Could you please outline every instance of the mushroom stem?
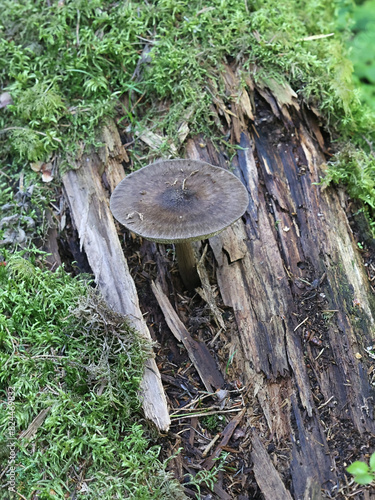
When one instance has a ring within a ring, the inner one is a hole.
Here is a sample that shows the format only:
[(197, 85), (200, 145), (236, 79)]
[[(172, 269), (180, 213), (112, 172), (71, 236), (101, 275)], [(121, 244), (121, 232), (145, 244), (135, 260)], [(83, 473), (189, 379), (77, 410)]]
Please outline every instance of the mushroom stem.
[(183, 281), (188, 290), (191, 291), (200, 284), (200, 279), (196, 268), (197, 262), (195, 256), (194, 250), (191, 242), (187, 241), (186, 242), (176, 243), (175, 245), (177, 260), (178, 265), (180, 274)]

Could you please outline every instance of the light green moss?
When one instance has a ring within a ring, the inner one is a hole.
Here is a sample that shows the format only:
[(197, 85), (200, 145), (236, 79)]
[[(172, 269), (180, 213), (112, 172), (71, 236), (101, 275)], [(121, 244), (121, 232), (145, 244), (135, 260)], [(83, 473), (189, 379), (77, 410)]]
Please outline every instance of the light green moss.
[[(135, 417), (141, 406), (137, 395), (145, 361), (150, 351), (150, 346), (127, 325), (124, 318), (111, 311), (93, 289), (83, 282), (72, 278), (61, 268), (52, 273), (35, 266), (17, 253), (7, 257), (6, 265), (0, 267), (0, 458), (7, 464), (10, 447), (9, 425), (14, 421), (16, 441), (16, 488), (18, 493), (29, 498), (38, 491), (38, 498), (45, 499), (64, 498), (75, 491), (77, 498), (100, 498), (104, 500), (118, 498), (155, 499), (184, 499), (182, 490), (158, 459), (160, 447), (150, 445), (142, 426)], [(45, 418), (31, 439), (20, 436), (21, 431), (26, 431), (32, 422), (42, 411), (46, 411)], [(15, 403), (13, 420), (7, 403), (7, 388), (11, 388)], [(77, 476), (81, 471), (83, 481), (78, 489)], [(3, 480), (4, 487), (7, 480), (6, 474)]]
[[(140, 130), (157, 125), (168, 136), (176, 140), (177, 125), (189, 111), (189, 124), (192, 132), (215, 130), (211, 123), (209, 106), (213, 99), (207, 88), (208, 79), (213, 80), (220, 93), (222, 64), (229, 59), (235, 58), (245, 72), (250, 70), (254, 79), (265, 76), (288, 82), (307, 102), (319, 108), (326, 118), (327, 126), (346, 135), (354, 135), (365, 126), (357, 122), (356, 98), (351, 81), (351, 64), (346, 55), (339, 35), (315, 40), (304, 40), (311, 36), (335, 32), (335, 9), (339, 4), (328, 0), (308, 1), (285, 0), (281, 2), (273, 1), (214, 0), (208, 5), (202, 0), (165, 0), (145, 3), (137, 0), (124, 2), (68, 0), (63, 3), (25, 0), (15, 3), (9, 0), (3, 3), (0, 45), (0, 81), (10, 91), (14, 102), (1, 116), (1, 128), (19, 126), (25, 130), (9, 130), (7, 143), (14, 158), (31, 160), (47, 158), (54, 150), (73, 152), (79, 140), (94, 144), (96, 127), (106, 116), (123, 115), (122, 126)], [(132, 94), (133, 102), (126, 111), (117, 107), (121, 97)], [(142, 51), (147, 44), (146, 39), (151, 42), (151, 52), (137, 68)], [(158, 104), (164, 100), (168, 111), (161, 113)], [(142, 101), (136, 108), (134, 104), (142, 94)], [(227, 102), (232, 98), (222, 95)]]

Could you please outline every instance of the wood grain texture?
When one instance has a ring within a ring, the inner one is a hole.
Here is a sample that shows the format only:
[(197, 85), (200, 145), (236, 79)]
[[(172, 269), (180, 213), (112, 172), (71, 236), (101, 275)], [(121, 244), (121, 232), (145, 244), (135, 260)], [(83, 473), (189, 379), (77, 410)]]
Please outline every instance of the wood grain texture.
[[(232, 374), (246, 389), (249, 420), (251, 411), (257, 415), (259, 428), (251, 430), (253, 471), (260, 490), (265, 499), (317, 500), (335, 495), (345, 473), (339, 452), (353, 443), (369, 442), (375, 434), (373, 405), (375, 394), (369, 379), (371, 362), (364, 348), (374, 344), (375, 302), (361, 258), (347, 219), (344, 194), (337, 188), (322, 188), (319, 183), (324, 173), (326, 141), (314, 115), (299, 102), (291, 89), (274, 82), (263, 82), (258, 88), (249, 78), (245, 95), (240, 91), (239, 78), (235, 70), (229, 68), (224, 83), (227, 95), (237, 96), (230, 111), (219, 95), (213, 101), (214, 123), (240, 148), (229, 162), (229, 153), (206, 138), (192, 137), (186, 141), (185, 157), (233, 170), (247, 188), (250, 198), (245, 216), (209, 241), (209, 253), (216, 267), (217, 284), (223, 304), (233, 312), (238, 332), (228, 331), (216, 320), (230, 344)], [(141, 332), (144, 328), (133, 283), (129, 279), (121, 248), (108, 240), (107, 228), (113, 223), (107, 204), (108, 197), (101, 183), (105, 173), (111, 190), (124, 175), (116, 159), (116, 142), (103, 153), (101, 160), (93, 154), (79, 162), (86, 167), (68, 174), (64, 180), (70, 191), (70, 201), (81, 239), (103, 293), (114, 307), (126, 312)], [(177, 337), (182, 338), (185, 326), (176, 323), (171, 304), (159, 296), (166, 321)], [(160, 404), (162, 395), (146, 403), (145, 411), (166, 422), (165, 404)], [(205, 371), (205, 356), (195, 356), (195, 365), (209, 391), (223, 383), (214, 384)], [(164, 272), (165, 259), (155, 247), (154, 252), (163, 291), (168, 289)], [(143, 394), (149, 394), (159, 377), (152, 367), (149, 386), (146, 372)], [(186, 346), (194, 358), (198, 348), (186, 337)], [(214, 301), (202, 289), (201, 294), (209, 304)], [(270, 450), (278, 451), (284, 459), (278, 459)], [(125, 274), (119, 274), (119, 262)], [(216, 305), (211, 307), (217, 317)]]
[[(98, 154), (83, 155), (77, 163), (77, 169), (68, 171), (63, 177), (63, 184), (74, 222), (78, 230), (81, 246), (85, 251), (99, 289), (107, 302), (114, 310), (126, 316), (130, 324), (144, 337), (151, 340), (150, 334), (139, 307), (137, 292), (126, 261), (117, 233), (116, 227), (108, 203), (109, 194), (103, 186), (103, 176), (105, 175), (107, 183), (112, 189), (125, 175), (120, 162), (124, 155), (124, 151), (117, 130), (109, 125), (111, 133), (107, 132), (103, 135), (103, 140), (110, 136), (110, 143), (103, 148)], [(141, 386), (141, 395), (145, 416), (153, 422), (160, 431), (168, 431), (170, 421), (166, 399), (161, 381), (160, 374), (154, 359), (149, 359), (146, 364), (145, 370)]]
[(292, 500), (291, 495), (285, 487), (279, 475), (263, 445), (256, 431), (252, 431), (252, 445), (253, 449), (251, 454), (254, 465), (254, 472), (256, 480), (264, 496), (265, 500)]
[[(209, 240), (217, 265), (217, 280), (224, 304), (233, 308), (239, 336), (231, 339), (236, 374), (248, 389), (250, 397), (260, 408), (268, 428), (269, 438), (277, 447), (280, 442), (289, 443), (289, 490), (295, 499), (303, 499), (309, 490), (315, 499), (320, 497), (320, 490), (330, 492), (338, 480), (336, 465), (337, 445), (347, 439), (345, 429), (360, 440), (375, 433), (375, 425), (373, 412), (374, 390), (367, 375), (370, 364), (364, 348), (373, 344), (374, 301), (360, 255), (349, 226), (339, 191), (332, 188), (324, 189), (319, 184), (324, 172), (323, 137), (313, 119), (314, 127), (293, 101), (283, 102), (266, 87), (258, 92), (254, 123), (239, 135), (239, 123), (233, 120), (232, 137), (238, 140), (240, 147), (230, 166), (248, 189), (250, 200), (246, 215), (225, 231)], [(186, 153), (189, 158), (198, 159), (228, 168), (229, 164), (224, 151), (216, 150), (207, 140), (207, 148), (201, 149), (199, 137), (187, 141)], [(253, 466), (259, 487), (266, 498), (288, 498), (276, 483), (267, 484)], [(312, 333), (318, 337), (315, 344), (304, 339)], [(326, 311), (333, 312), (324, 320)]]

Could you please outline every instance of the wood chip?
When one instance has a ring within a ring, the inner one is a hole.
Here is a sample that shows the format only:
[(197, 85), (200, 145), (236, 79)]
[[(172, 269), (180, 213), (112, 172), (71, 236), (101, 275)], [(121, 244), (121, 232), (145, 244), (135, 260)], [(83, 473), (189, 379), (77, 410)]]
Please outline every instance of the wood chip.
[(221, 455), (222, 447), (227, 445), (238, 424), (239, 424), (245, 414), (246, 408), (243, 408), (237, 416), (232, 419), (221, 433), (222, 439), (211, 456), (205, 460), (204, 464), (204, 468), (208, 470), (212, 469), (215, 464), (216, 459)]
[[(19, 439), (31, 440), (36, 433), (37, 431), (42, 425), (47, 415), (51, 408), (52, 407), (50, 407), (40, 411), (40, 412), (34, 419), (31, 423), (28, 428), (19, 435)], [(29, 443), (27, 443), (24, 445), (26, 448)]]
[(255, 430), (252, 430), (252, 443), (253, 449), (251, 453), (252, 460), (254, 464), (253, 469), (256, 481), (265, 499), (266, 500), (293, 500), (289, 492), (285, 487), (283, 482), (274, 466), (259, 437)]
[[(153, 150), (160, 150), (161, 147), (165, 144), (166, 140), (166, 138), (150, 131), (146, 130), (141, 133), (137, 133), (138, 137)], [(172, 153), (176, 155), (177, 155), (178, 151), (175, 145), (173, 144), (169, 144), (169, 148), (171, 152)]]

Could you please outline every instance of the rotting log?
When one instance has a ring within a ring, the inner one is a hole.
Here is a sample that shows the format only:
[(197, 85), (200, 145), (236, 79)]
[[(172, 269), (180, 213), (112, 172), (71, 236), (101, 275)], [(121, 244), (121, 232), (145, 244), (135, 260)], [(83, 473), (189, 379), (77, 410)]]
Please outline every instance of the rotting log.
[[(262, 416), (262, 430), (254, 428), (250, 433), (253, 443), (248, 455), (253, 462), (255, 481), (266, 500), (291, 497), (296, 500), (336, 495), (343, 478), (345, 464), (341, 456), (343, 449), (374, 441), (375, 428), (373, 410), (374, 389), (369, 380), (371, 364), (365, 348), (373, 344), (375, 303), (361, 257), (347, 219), (345, 194), (338, 188), (323, 188), (319, 183), (324, 174), (327, 146), (314, 112), (303, 107), (292, 90), (271, 80), (267, 83), (247, 81), (247, 90), (241, 90), (235, 70), (228, 68), (225, 83), (228, 95), (234, 96), (230, 112), (218, 96), (211, 108), (217, 113), (216, 124), (224, 134), (241, 147), (229, 163), (227, 152), (206, 138), (193, 136), (186, 143), (186, 157), (204, 161), (233, 170), (246, 186), (250, 195), (249, 207), (244, 217), (222, 233), (209, 240), (211, 253), (214, 257), (218, 287), (224, 304), (233, 309), (238, 331), (236, 335), (223, 329), (222, 336), (227, 335), (228, 352), (234, 353), (230, 367), (222, 366), (229, 380), (239, 379), (246, 388), (247, 401), (253, 413)], [(88, 168), (94, 172), (98, 186), (106, 175), (110, 192), (124, 175), (118, 163), (105, 149), (103, 158), (90, 155)], [(99, 214), (94, 231), (100, 235), (111, 216), (98, 201), (92, 201), (92, 210)], [(158, 263), (158, 281), (166, 281), (165, 258), (153, 243), (154, 261)], [(84, 221), (76, 226), (81, 232), (85, 251), (89, 251), (86, 228), (89, 215), (81, 208), (76, 218)], [(103, 289), (112, 282), (100, 280), (102, 252), (97, 257), (97, 278)], [(80, 170), (69, 174), (74, 180)], [(114, 129), (107, 137), (117, 136)], [(86, 155), (79, 163), (86, 165)], [(283, 456), (282, 462), (277, 460), (278, 453)], [(83, 181), (82, 189), (90, 192)]]
[[(74, 223), (78, 231), (81, 247), (85, 251), (99, 289), (107, 302), (114, 310), (126, 316), (131, 326), (147, 339), (151, 341), (151, 336), (139, 307), (138, 298), (134, 282), (129, 272), (128, 266), (119, 240), (115, 224), (109, 208), (109, 196), (104, 184), (112, 191), (125, 175), (121, 162), (127, 157), (116, 128), (110, 123), (104, 127), (102, 140), (104, 145), (97, 153), (85, 154), (76, 160), (76, 169), (68, 171), (63, 177), (64, 190), (70, 207)], [(154, 358), (147, 360), (140, 390), (145, 417), (152, 421), (160, 431), (167, 431), (171, 422), (160, 374)]]
[[(313, 492), (315, 498), (320, 498), (320, 491), (335, 494), (344, 472), (344, 465), (339, 456), (341, 449), (355, 440), (366, 443), (375, 435), (374, 412), (374, 388), (369, 382), (370, 360), (364, 348), (372, 345), (375, 307), (373, 293), (345, 212), (345, 196), (336, 188), (324, 188), (319, 184), (324, 174), (325, 142), (312, 111), (301, 108), (292, 89), (273, 82), (257, 86), (248, 80), (249, 99), (234, 99), (230, 115), (216, 102), (218, 121), (225, 117), (224, 129), (241, 148), (231, 162), (231, 166), (247, 187), (250, 195), (249, 207), (243, 219), (209, 241), (217, 266), (217, 280), (224, 304), (233, 308), (239, 334), (228, 339), (235, 354), (231, 368), (233, 376), (238, 377), (248, 389), (249, 402), (261, 412), (268, 428), (264, 441), (273, 442), (276, 449), (282, 443), (288, 447), (288, 467), (283, 466), (281, 476), (294, 499), (305, 499)], [(225, 151), (219, 150), (209, 141), (196, 137), (188, 140), (185, 156), (229, 168)], [(273, 477), (271, 484), (266, 481), (261, 470), (255, 467), (253, 472), (265, 499), (286, 498), (282, 490), (273, 491), (280, 482)], [(233, 96), (240, 86), (234, 71), (229, 68), (226, 77), (227, 94)], [(258, 435), (254, 434), (252, 457), (266, 461), (266, 452)]]

